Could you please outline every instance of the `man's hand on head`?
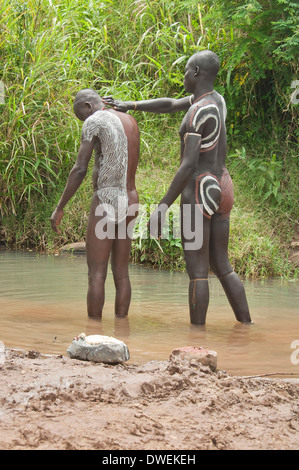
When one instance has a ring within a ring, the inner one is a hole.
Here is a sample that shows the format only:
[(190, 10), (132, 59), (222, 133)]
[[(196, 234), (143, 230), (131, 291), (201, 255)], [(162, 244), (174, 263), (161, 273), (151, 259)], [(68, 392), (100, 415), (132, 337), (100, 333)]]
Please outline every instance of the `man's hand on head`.
[(112, 96), (107, 96), (109, 97), (103, 97), (102, 100), (105, 105), (110, 107), (117, 111), (123, 112), (127, 112), (128, 110), (128, 106), (126, 102), (123, 102), (119, 100), (115, 100)]

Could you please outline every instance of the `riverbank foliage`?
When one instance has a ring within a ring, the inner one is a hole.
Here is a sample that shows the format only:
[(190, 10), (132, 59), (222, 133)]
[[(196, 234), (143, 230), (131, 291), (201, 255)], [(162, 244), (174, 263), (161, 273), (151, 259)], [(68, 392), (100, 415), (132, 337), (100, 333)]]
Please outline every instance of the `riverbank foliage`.
[[(208, 0), (203, 3), (197, 1), (143, 0), (128, 1), (102, 0), (1, 0), (0, 9), (0, 186), (1, 237), (10, 247), (32, 247), (39, 250), (56, 250), (61, 244), (84, 239), (91, 192), (89, 176), (65, 209), (62, 237), (51, 232), (49, 219), (62, 191), (78, 150), (81, 125), (72, 113), (72, 101), (79, 88), (94, 87), (102, 96), (110, 95), (123, 100), (137, 100), (166, 96), (177, 97), (184, 96), (183, 78), (186, 61), (196, 51), (210, 48), (220, 56), (221, 70), (215, 87), (227, 101), (228, 167), (233, 177), (235, 189), (235, 208), (232, 213), (230, 255), (234, 267), (242, 276), (294, 276), (294, 267), (288, 262), (289, 248), (298, 214), (298, 88), (298, 4), (290, 0)], [(161, 115), (134, 113), (141, 130), (141, 159), (137, 176), (141, 204), (157, 203), (170, 182), (178, 165), (179, 146), (178, 129), (183, 114)], [(137, 238), (133, 243), (132, 260), (160, 267), (184, 269), (180, 240), (147, 240)]]

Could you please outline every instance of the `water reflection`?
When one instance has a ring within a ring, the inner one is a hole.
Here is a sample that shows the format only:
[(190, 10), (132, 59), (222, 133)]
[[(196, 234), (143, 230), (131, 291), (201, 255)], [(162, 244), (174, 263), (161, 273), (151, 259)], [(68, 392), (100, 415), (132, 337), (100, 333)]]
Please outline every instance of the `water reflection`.
[(283, 372), (292, 374), (299, 373), (299, 365), (291, 363), (291, 342), (299, 339), (298, 314), (299, 282), (283, 282), (276, 280), (244, 282), (254, 324), (244, 325), (235, 322), (230, 306), (217, 279), (210, 278), (210, 302), (206, 327), (190, 325), (187, 300), (188, 280), (184, 273), (157, 272), (138, 266), (131, 266), (132, 300), (129, 317), (125, 319), (114, 318), (114, 287), (111, 273), (107, 276), (106, 289), (106, 299), (102, 321), (88, 319), (86, 312), (87, 268), (84, 256), (59, 256), (37, 255), (30, 253), (13, 253), (0, 251), (0, 321), (1, 331), (0, 340), (9, 347), (32, 349), (51, 354), (64, 354), (73, 337), (81, 333), (113, 336), (126, 342), (130, 350), (131, 362), (142, 363), (151, 360), (167, 360), (173, 348), (190, 345), (206, 347), (218, 351), (218, 366), (235, 374), (247, 374)]

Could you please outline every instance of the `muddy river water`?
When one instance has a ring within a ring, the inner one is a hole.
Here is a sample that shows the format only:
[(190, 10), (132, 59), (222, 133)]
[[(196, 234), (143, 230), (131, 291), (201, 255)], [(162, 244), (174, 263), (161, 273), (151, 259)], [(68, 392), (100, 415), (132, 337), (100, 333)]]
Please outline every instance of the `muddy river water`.
[(88, 320), (86, 311), (87, 267), (84, 255), (38, 255), (28, 252), (13, 252), (2, 250), (0, 254), (0, 340), (2, 347), (40, 351), (41, 353), (66, 355), (66, 350), (74, 337), (82, 332), (112, 336), (122, 340), (128, 345), (132, 363), (140, 364), (153, 360), (167, 360), (172, 350), (177, 347), (188, 346), (204, 347), (218, 352), (218, 367), (236, 375), (269, 374), (281, 373), (299, 376), (299, 281), (274, 279), (244, 282), (253, 321), (253, 325), (241, 325), (237, 323), (217, 278), (210, 277), (210, 303), (205, 327), (190, 326), (187, 300), (188, 280), (186, 273), (158, 271), (135, 265), (129, 266), (132, 286), (132, 300), (128, 319), (114, 319), (114, 286), (110, 269), (106, 283), (106, 298), (102, 321)]

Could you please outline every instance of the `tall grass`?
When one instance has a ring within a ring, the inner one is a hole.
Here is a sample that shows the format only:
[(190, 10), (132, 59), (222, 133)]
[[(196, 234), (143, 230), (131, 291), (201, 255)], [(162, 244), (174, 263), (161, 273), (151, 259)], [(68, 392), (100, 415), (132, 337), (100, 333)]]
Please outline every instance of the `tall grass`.
[[(30, 202), (32, 193), (37, 192), (43, 197), (47, 196), (74, 159), (80, 131), (78, 124), (72, 113), (72, 100), (79, 89), (88, 86), (96, 88), (103, 94), (112, 93), (119, 96), (140, 99), (167, 94), (175, 93), (178, 85), (182, 89), (181, 79), (183, 62), (186, 58), (186, 47), (190, 34), (183, 25), (175, 20), (176, 11), (170, 14), (166, 2), (159, 2), (158, 13), (150, 2), (143, 1), (127, 2), (99, 2), (95, 0), (73, 1), (28, 0), (23, 2), (3, 0), (0, 7), (0, 78), (5, 86), (5, 104), (2, 108), (0, 128), (1, 135), (0, 150), (1, 197), (0, 209), (2, 214), (15, 213), (20, 204)], [(152, 116), (143, 127), (146, 134), (158, 118)]]
[[(176, 2), (169, 0), (136, 0), (131, 2), (108, 0), (2, 0), (0, 4), (0, 80), (4, 84), (5, 102), (0, 107), (0, 212), (3, 218), (2, 232), (9, 243), (30, 244), (45, 248), (63, 241), (51, 234), (48, 221), (52, 209), (59, 197), (78, 150), (81, 125), (72, 113), (72, 101), (79, 88), (93, 87), (103, 95), (111, 94), (121, 99), (145, 99), (163, 96), (184, 96), (182, 79), (187, 58), (198, 50), (209, 48), (219, 54), (222, 65), (216, 88), (225, 95), (229, 109), (227, 126), (230, 152), (233, 156), (229, 160), (235, 179), (245, 195), (243, 205), (251, 196), (257, 206), (263, 204), (268, 215), (278, 210), (292, 223), (298, 216), (295, 202), (297, 170), (294, 160), (294, 127), (298, 114), (295, 107), (287, 101), (287, 78), (290, 82), (296, 70), (292, 57), (286, 62), (282, 30), (293, 17), (287, 0), (284, 1), (285, 24), (279, 23), (279, 13), (272, 18), (268, 10), (261, 13), (256, 4), (269, 8), (268, 2), (247, 1), (243, 3), (228, 1), (230, 8), (224, 9), (223, 2), (208, 0), (205, 4), (190, 0)], [(160, 188), (166, 188), (178, 164), (179, 141), (178, 132), (181, 115), (160, 116), (140, 113), (136, 115), (141, 131), (141, 158), (139, 173), (147, 176), (145, 187), (139, 179), (141, 202), (146, 202), (149, 197), (158, 197), (154, 180), (159, 176)], [(84, 183), (68, 207), (73, 221), (65, 215), (65, 239), (82, 239), (84, 222), (88, 210), (88, 184)], [(135, 253), (138, 259), (154, 250), (160, 265), (167, 259), (172, 266), (181, 258), (177, 251), (176, 241), (172, 241), (172, 247), (164, 246), (163, 256), (159, 246), (140, 246), (140, 255)], [(259, 42), (260, 51), (253, 44), (265, 23), (263, 17), (276, 21), (275, 38), (268, 27), (268, 43), (263, 35), (267, 50)], [(275, 57), (269, 53), (272, 42), (281, 48)], [(255, 194), (243, 183), (247, 178), (255, 184)], [(254, 59), (265, 51), (267, 59), (264, 64)], [(246, 146), (245, 156), (236, 150)], [(261, 77), (257, 74), (256, 63), (260, 65)], [(266, 95), (263, 91), (270, 82), (271, 86)], [(269, 195), (262, 202), (261, 193)], [(255, 9), (246, 8), (252, 3)], [(279, 99), (274, 94), (279, 89)], [(273, 148), (268, 152), (270, 141)]]

